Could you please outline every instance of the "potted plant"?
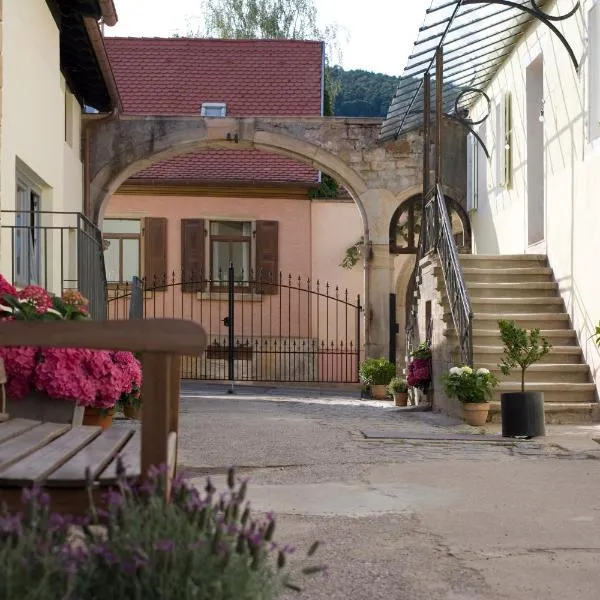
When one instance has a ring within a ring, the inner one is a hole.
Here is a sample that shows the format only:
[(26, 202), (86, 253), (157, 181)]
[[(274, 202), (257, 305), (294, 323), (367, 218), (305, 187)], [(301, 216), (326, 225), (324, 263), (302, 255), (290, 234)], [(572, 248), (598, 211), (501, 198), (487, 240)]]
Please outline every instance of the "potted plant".
[(141, 419), (142, 411), (142, 401), (140, 388), (135, 383), (130, 392), (122, 394), (117, 404), (117, 409), (123, 412), (124, 416), (131, 419)]
[(420, 343), (415, 350), (410, 353), (407, 368), (407, 382), (410, 387), (420, 390), (426, 393), (429, 387), (431, 380), (431, 347), (428, 341)]
[[(112, 410), (121, 396), (132, 392), (134, 386), (141, 387), (141, 366), (131, 353), (81, 349), (77, 348), (37, 348), (16, 346), (0, 348), (0, 359), (3, 363), (6, 376), (6, 412), (13, 418), (18, 417), (76, 425), (87, 424), (100, 424), (106, 427), (112, 419)], [(76, 290), (66, 290), (60, 297), (51, 294), (39, 286), (31, 285), (19, 290), (9, 283), (0, 274), (0, 320), (88, 320), (87, 300)]]
[(468, 366), (452, 367), (447, 373), (442, 376), (442, 382), (447, 395), (458, 399), (463, 405), (463, 413), (466, 423), (473, 426), (481, 426), (486, 423), (489, 410), (489, 398), (493, 388), (497, 383), (497, 379), (485, 368), (474, 369)]
[(383, 400), (387, 398), (387, 387), (390, 382), (396, 373), (396, 366), (384, 357), (375, 359), (368, 359), (361, 363), (359, 370), (359, 377), (364, 384), (369, 385), (372, 397), (375, 399)]
[(544, 400), (543, 392), (525, 391), (525, 377), (527, 368), (537, 362), (547, 354), (552, 347), (547, 340), (540, 335), (540, 330), (535, 328), (528, 331), (518, 327), (514, 321), (499, 320), (498, 324), (504, 345), (503, 356), (499, 365), (501, 372), (505, 375), (509, 375), (512, 369), (519, 368), (521, 372), (521, 392), (505, 392), (501, 394), (501, 404), (502, 436), (507, 437), (532, 437), (545, 435)]
[(407, 406), (408, 400), (408, 384), (406, 379), (395, 377), (390, 381), (388, 388), (389, 393), (393, 396), (394, 400), (396, 406), (400, 406), (402, 407)]

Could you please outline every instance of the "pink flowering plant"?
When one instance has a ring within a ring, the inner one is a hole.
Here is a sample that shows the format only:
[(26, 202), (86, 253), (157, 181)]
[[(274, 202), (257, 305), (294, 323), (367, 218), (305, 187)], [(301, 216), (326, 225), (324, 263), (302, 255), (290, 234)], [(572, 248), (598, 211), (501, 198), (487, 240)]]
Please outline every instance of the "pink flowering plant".
[(431, 349), (428, 342), (422, 342), (410, 355), (411, 359), (409, 362), (407, 370), (407, 381), (409, 386), (426, 390), (430, 383), (431, 379), (430, 360), (431, 362)]
[[(140, 362), (131, 353), (71, 348), (0, 347), (0, 356), (4, 361), (7, 378), (7, 395), (14, 400), (20, 400), (35, 391), (43, 393), (50, 398), (72, 401), (80, 405), (110, 410), (122, 397), (139, 394), (142, 379)], [(51, 295), (41, 286), (29, 285), (19, 291), (0, 275), (0, 319), (5, 320), (88, 320), (87, 300), (77, 291), (67, 289), (61, 297)]]

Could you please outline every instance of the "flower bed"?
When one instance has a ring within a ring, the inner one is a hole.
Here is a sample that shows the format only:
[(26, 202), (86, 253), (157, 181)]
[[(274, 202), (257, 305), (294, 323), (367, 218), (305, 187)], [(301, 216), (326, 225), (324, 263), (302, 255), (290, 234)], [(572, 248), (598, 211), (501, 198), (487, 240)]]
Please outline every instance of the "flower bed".
[[(0, 347), (0, 356), (3, 360), (7, 379), (6, 388), (7, 394), (11, 400), (20, 400), (38, 391), (50, 399), (71, 401), (77, 405), (102, 409), (112, 409), (122, 397), (139, 396), (142, 378), (140, 362), (129, 352), (64, 348)], [(18, 291), (0, 275), (0, 320), (89, 320), (86, 299), (76, 290), (66, 290), (61, 297), (51, 295), (42, 287), (30, 285)]]

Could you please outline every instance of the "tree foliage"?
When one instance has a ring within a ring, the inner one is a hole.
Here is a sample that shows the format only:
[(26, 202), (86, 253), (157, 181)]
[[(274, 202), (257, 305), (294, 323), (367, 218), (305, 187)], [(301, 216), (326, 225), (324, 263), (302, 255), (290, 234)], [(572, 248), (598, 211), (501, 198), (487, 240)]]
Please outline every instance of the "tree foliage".
[(328, 74), (334, 85), (336, 92), (334, 100), (334, 112), (335, 116), (360, 117), (385, 117), (390, 103), (398, 86), (399, 78), (383, 74), (360, 70), (345, 70), (338, 65), (328, 69)]
[(247, 39), (259, 38), (264, 39), (322, 39), (322, 33), (317, 26), (316, 21), (317, 13), (313, 0), (204, 0), (204, 10), (206, 18), (206, 33), (220, 38)]
[(550, 351), (551, 346), (545, 338), (540, 335), (540, 330), (537, 328), (532, 329), (528, 332), (524, 329), (518, 327), (514, 321), (500, 320), (498, 323), (502, 340), (504, 344), (503, 356), (499, 365), (501, 372), (505, 375), (509, 375), (512, 368), (521, 368), (521, 391), (525, 392), (525, 373), (528, 367), (540, 360)]

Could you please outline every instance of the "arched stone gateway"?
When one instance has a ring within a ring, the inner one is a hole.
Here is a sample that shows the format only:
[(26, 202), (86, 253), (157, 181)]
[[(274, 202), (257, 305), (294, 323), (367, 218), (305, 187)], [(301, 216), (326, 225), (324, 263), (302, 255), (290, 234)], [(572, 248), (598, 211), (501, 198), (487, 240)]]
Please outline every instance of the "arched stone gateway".
[[(101, 223), (108, 200), (129, 177), (156, 162), (205, 148), (258, 149), (286, 156), (310, 165), (332, 176), (349, 191), (361, 214), (367, 251), (365, 255), (365, 328), (366, 356), (386, 356), (389, 344), (389, 294), (394, 288), (393, 259), (389, 251), (389, 223), (405, 190), (419, 185), (421, 178), (422, 156), (422, 140), (417, 131), (397, 140), (383, 144), (378, 143), (381, 119), (301, 118), (224, 118), (141, 116), (121, 116), (114, 119), (90, 119), (87, 133), (89, 141), (89, 194), (86, 204), (87, 213), (97, 222)], [(452, 144), (448, 144), (448, 156), (457, 155)], [(456, 172), (455, 165), (449, 166), (448, 173)], [(458, 136), (464, 135), (457, 129)]]

